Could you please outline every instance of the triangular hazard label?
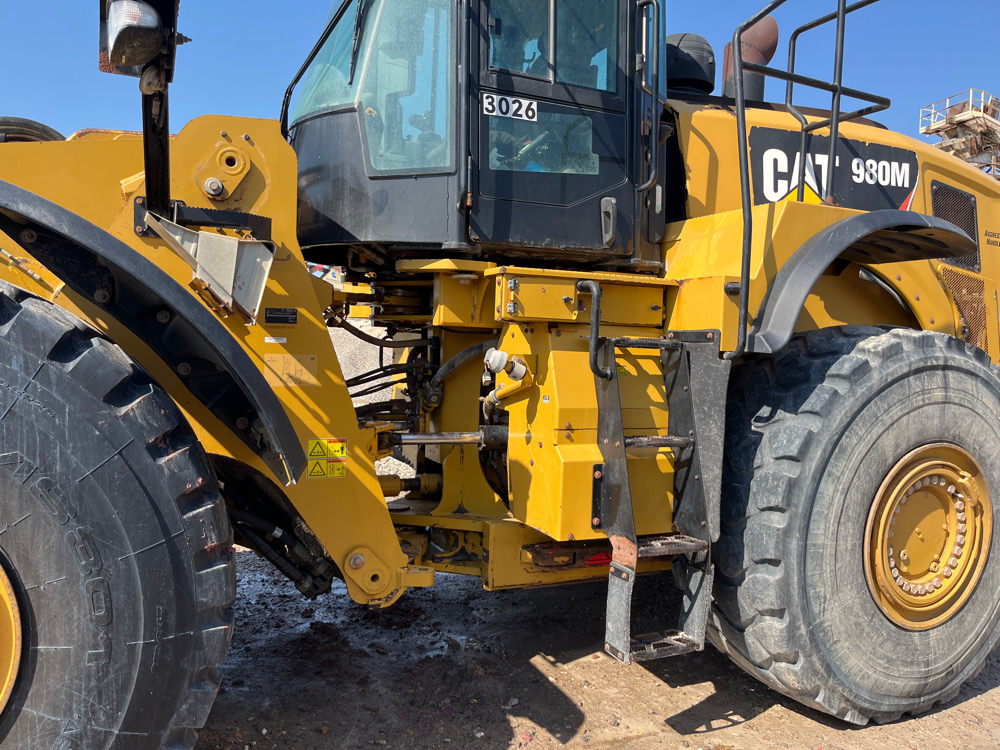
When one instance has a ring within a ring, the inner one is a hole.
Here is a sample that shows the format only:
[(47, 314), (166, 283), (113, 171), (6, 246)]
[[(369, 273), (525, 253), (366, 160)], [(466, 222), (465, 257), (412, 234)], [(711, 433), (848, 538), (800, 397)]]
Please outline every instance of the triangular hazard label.
[(325, 441), (317, 440), (311, 440), (310, 442), (312, 445), (308, 454), (310, 458), (323, 458), (327, 457), (327, 453)]
[(311, 462), (310, 468), (308, 476), (314, 478), (321, 478), (326, 477), (326, 471), (323, 462), (319, 461)]

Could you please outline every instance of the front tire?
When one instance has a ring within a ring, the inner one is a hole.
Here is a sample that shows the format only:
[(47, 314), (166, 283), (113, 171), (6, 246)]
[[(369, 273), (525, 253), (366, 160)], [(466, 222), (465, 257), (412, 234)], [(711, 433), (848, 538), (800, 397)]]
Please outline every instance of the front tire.
[[(5, 747), (126, 748), (191, 748), (220, 684), (218, 669), (229, 648), (235, 587), (232, 534), (210, 465), (173, 402), (118, 349), (64, 311), (2, 283), (0, 293), (0, 580), (11, 594), (0, 599), (14, 615), (0, 618), (0, 695), (7, 694), (0, 720), (0, 741)], [(16, 623), (21, 637), (8, 636), (4, 623)]]
[(742, 668), (785, 695), (856, 724), (893, 720), (904, 713), (919, 713), (956, 695), (961, 684), (978, 673), (1000, 636), (1000, 541), (993, 531), (1000, 517), (1000, 381), (985, 352), (938, 333), (853, 327), (805, 333), (773, 359), (749, 361), (733, 378), (727, 422), (727, 454), (722, 504), (723, 532), (714, 552), (717, 574), (710, 639)]

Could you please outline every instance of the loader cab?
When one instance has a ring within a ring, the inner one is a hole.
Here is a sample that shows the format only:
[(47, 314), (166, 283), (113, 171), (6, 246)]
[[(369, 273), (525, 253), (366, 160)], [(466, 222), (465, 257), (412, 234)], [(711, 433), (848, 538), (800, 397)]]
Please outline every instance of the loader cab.
[[(662, 226), (663, 187), (650, 169), (660, 112), (658, 90), (666, 84), (652, 64), (661, 39), (658, 0), (603, 2), (597, 0), (427, 0), (347, 0), (334, 6), (327, 35), (306, 65), (290, 111), (289, 138), (299, 158), (299, 236), (307, 258), (342, 263), (348, 248), (391, 254), (425, 253), (430, 250), (462, 255), (603, 264), (629, 265), (652, 251)], [(636, 73), (636, 54), (646, 50), (648, 62)]]

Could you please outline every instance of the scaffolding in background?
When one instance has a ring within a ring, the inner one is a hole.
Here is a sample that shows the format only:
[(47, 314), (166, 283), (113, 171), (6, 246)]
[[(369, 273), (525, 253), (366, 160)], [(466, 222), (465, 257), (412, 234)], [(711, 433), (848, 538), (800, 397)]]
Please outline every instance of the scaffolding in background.
[(926, 135), (939, 135), (942, 139), (937, 147), (976, 167), (1000, 181), (1000, 99), (983, 90), (971, 89), (922, 108), (919, 133)]

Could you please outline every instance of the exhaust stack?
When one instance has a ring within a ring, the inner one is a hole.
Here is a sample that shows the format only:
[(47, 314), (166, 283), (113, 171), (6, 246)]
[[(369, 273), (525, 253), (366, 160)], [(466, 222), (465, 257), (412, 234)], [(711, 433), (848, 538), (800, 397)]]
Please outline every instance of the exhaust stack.
[[(742, 53), (744, 61), (766, 66), (774, 56), (779, 38), (779, 29), (776, 20), (770, 16), (766, 16), (744, 33), (742, 37)], [(725, 46), (723, 66), (723, 95), (731, 98), (735, 96), (735, 75), (732, 43)], [(746, 101), (764, 101), (765, 78), (761, 74), (746, 72), (744, 76), (744, 89)]]

